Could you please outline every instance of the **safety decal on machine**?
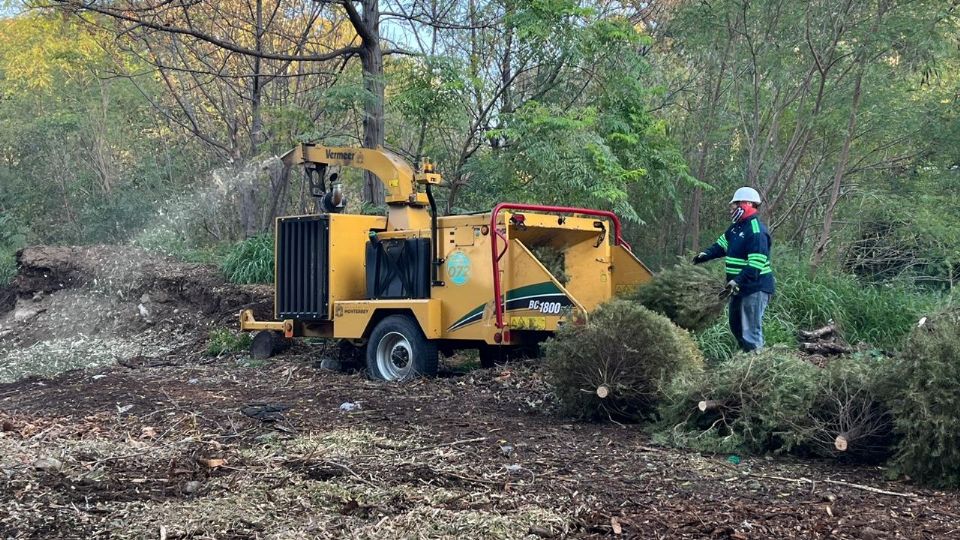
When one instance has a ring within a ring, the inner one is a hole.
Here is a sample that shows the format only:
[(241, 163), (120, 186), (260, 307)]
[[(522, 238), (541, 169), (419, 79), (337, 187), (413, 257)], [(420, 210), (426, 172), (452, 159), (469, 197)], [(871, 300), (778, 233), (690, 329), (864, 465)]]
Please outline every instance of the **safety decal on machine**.
[(469, 280), (470, 276), (471, 262), (468, 256), (463, 251), (456, 251), (448, 257), (445, 264), (447, 273), (450, 281), (456, 285), (465, 285)]
[[(531, 310), (547, 315), (558, 315), (574, 303), (552, 282), (544, 282), (514, 289), (507, 292), (506, 297), (505, 311), (522, 310)], [(481, 304), (473, 309), (450, 326), (447, 331), (453, 331), (480, 320), (486, 304)]]

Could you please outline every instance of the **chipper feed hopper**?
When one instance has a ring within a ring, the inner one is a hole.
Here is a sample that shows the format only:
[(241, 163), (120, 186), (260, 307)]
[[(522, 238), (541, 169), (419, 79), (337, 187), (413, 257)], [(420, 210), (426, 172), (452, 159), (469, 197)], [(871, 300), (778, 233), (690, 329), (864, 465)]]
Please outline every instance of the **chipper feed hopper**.
[[(323, 213), (277, 218), (275, 228), (275, 286), (274, 321), (257, 321), (249, 309), (240, 313), (241, 330), (258, 331), (253, 348), (269, 353), (286, 338), (320, 337), (344, 340), (362, 350), (369, 375), (374, 379), (397, 380), (437, 373), (439, 351), (449, 354), (456, 349), (479, 349), (482, 364), (532, 351), (561, 325), (582, 322), (593, 309), (616, 294), (650, 279), (652, 273), (636, 258), (622, 238), (620, 221), (611, 211), (502, 202), (488, 212), (465, 215), (438, 216), (431, 189), (442, 181), (428, 161), (417, 171), (399, 157), (385, 150), (302, 144), (283, 157), (287, 165), (302, 165)], [(353, 167), (374, 173), (386, 187), (386, 216), (344, 214), (342, 192), (332, 168)]]

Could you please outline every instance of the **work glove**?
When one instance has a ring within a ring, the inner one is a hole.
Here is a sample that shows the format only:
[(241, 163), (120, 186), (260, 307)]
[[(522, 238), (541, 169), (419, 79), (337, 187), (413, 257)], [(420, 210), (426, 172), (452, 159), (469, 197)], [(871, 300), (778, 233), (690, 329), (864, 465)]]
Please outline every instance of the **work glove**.
[(734, 296), (739, 292), (740, 287), (735, 280), (730, 280), (726, 285), (723, 291), (720, 292), (718, 296), (722, 299)]
[(707, 254), (704, 252), (700, 252), (692, 259), (692, 263), (695, 265), (702, 264), (700, 263), (706, 262), (707, 258)]

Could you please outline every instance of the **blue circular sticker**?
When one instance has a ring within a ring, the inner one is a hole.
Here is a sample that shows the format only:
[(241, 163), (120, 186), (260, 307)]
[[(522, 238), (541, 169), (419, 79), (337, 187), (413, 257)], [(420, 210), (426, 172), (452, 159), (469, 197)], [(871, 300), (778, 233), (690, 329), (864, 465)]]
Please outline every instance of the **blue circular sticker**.
[(450, 255), (446, 262), (447, 273), (450, 280), (456, 285), (464, 285), (469, 279), (471, 263), (469, 257), (461, 251), (457, 251)]

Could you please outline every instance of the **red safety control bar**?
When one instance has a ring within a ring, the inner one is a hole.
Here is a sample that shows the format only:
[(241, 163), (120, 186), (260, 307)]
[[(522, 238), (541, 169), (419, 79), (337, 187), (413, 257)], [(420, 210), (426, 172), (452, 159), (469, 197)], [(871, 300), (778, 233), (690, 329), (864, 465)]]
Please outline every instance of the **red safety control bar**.
[[(572, 207), (552, 206), (516, 203), (500, 203), (493, 209), (490, 220), (490, 230), (494, 233), (491, 238), (493, 277), (495, 301), (496, 325), (500, 330), (504, 327), (503, 318), (503, 303), (499, 267), (499, 261), (507, 250), (509, 241), (506, 237), (497, 227), (497, 218), (500, 211), (507, 209), (512, 210), (533, 211), (572, 214), (579, 214), (604, 217), (608, 218), (614, 223), (614, 231), (615, 245), (623, 245), (627, 250), (632, 251), (631, 247), (621, 236), (622, 227), (619, 218), (611, 211)], [(502, 251), (498, 251), (498, 237), (503, 239), (505, 245)]]

